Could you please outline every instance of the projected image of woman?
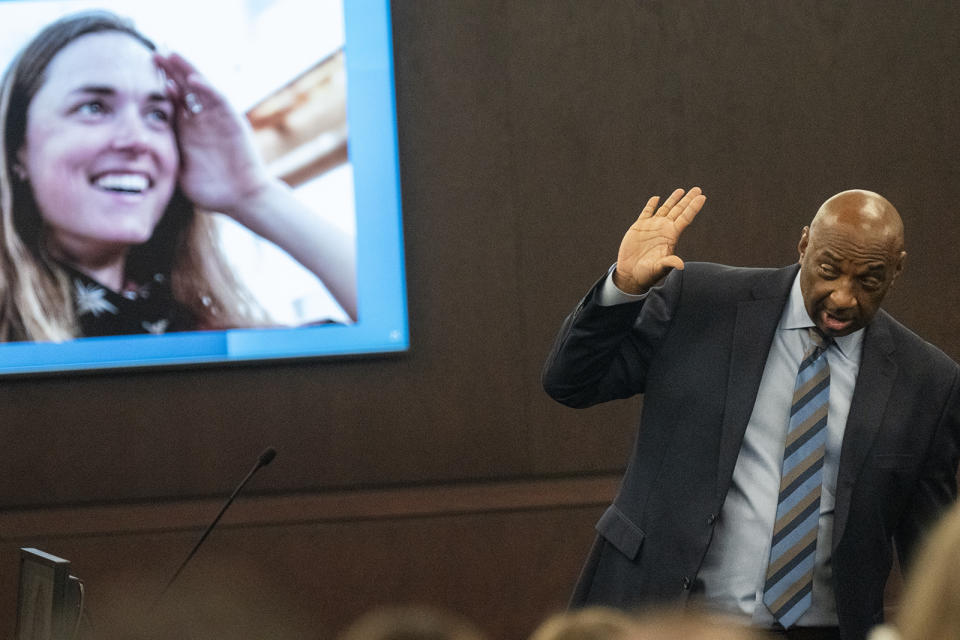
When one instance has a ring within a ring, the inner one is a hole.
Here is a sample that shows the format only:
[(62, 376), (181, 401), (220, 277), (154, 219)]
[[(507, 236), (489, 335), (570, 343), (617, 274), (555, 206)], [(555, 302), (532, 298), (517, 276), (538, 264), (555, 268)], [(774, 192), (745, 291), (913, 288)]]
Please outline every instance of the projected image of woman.
[(220, 253), (213, 221), (206, 211), (221, 212), (285, 250), (320, 279), (350, 318), (356, 318), (353, 241), (318, 218), (282, 182), (269, 176), (251, 141), (248, 125), (219, 92), (178, 54), (162, 54), (127, 21), (99, 10), (68, 17), (48, 26), (28, 44), (7, 70), (0, 92), (3, 148), (0, 175), (0, 340), (58, 341), (83, 336), (213, 329), (270, 325), (269, 317), (235, 280)]

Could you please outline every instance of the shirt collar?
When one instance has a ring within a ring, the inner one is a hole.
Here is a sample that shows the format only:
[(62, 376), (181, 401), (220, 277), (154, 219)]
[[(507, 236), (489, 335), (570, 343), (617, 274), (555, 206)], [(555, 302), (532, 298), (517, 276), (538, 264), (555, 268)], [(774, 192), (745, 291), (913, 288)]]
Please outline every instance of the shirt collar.
[[(808, 314), (805, 307), (800, 286), (798, 273), (793, 282), (787, 303), (782, 314), (779, 326), (780, 329), (803, 329), (815, 326), (815, 324)], [(862, 328), (848, 335), (833, 338), (833, 342), (844, 356), (850, 360), (859, 361), (865, 329)]]

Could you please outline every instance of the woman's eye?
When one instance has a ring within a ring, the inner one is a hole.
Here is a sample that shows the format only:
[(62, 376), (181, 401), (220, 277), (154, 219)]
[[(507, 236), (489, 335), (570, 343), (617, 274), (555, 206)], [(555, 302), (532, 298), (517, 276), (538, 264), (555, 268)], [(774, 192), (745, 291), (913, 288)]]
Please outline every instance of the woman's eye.
[(85, 115), (101, 115), (107, 112), (106, 106), (101, 101), (92, 101), (81, 104), (77, 109), (78, 112)]
[(153, 121), (166, 124), (170, 122), (172, 118), (172, 114), (166, 110), (162, 109), (153, 109), (148, 112), (148, 118)]

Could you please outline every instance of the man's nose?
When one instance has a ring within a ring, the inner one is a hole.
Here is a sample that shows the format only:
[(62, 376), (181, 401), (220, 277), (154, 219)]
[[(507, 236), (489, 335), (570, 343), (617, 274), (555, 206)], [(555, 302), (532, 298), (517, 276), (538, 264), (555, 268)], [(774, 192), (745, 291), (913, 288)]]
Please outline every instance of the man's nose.
[(831, 292), (830, 299), (835, 308), (849, 308), (855, 306), (856, 302), (856, 298), (851, 285), (849, 282), (838, 282)]

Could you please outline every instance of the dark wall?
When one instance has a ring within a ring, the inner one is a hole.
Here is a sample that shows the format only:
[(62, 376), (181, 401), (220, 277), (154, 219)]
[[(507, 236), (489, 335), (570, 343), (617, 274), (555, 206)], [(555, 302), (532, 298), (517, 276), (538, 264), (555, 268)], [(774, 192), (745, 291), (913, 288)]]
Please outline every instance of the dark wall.
[[(360, 360), (3, 380), (0, 384), (0, 516), (52, 507), (138, 504), (225, 495), (268, 443), (279, 450), (277, 461), (257, 478), (251, 492), (265, 496), (503, 481), (615, 475), (625, 460), (635, 420), (637, 399), (578, 412), (555, 405), (539, 390), (539, 368), (563, 316), (614, 259), (620, 236), (647, 197), (697, 183), (709, 202), (678, 248), (682, 257), (748, 265), (780, 265), (795, 261), (800, 230), (824, 199), (843, 188), (864, 187), (885, 194), (900, 210), (907, 226), (908, 265), (886, 308), (955, 358), (960, 355), (952, 314), (958, 303), (958, 152), (960, 10), (953, 2), (705, 0), (395, 0), (393, 9), (403, 201), (412, 350), (403, 356)], [(498, 630), (526, 630), (541, 608), (562, 605), (602, 500), (564, 520), (583, 540), (558, 558), (562, 579), (545, 594), (538, 571), (521, 572), (513, 583), (538, 587), (523, 625), (501, 616)], [(424, 598), (458, 582), (455, 558), (447, 558)], [(78, 566), (99, 564), (105, 551), (65, 542)], [(515, 536), (537, 538), (551, 522), (519, 519)], [(317, 563), (325, 557), (316, 537), (287, 537), (291, 555), (308, 540)], [(494, 551), (481, 571), (510, 572)], [(161, 542), (145, 537), (123, 543), (153, 549)], [(326, 624), (347, 614), (328, 602)], [(359, 586), (350, 595), (353, 613), (366, 596)], [(470, 611), (479, 616), (503, 610), (503, 602)], [(489, 539), (507, 545), (500, 519)], [(349, 532), (364, 549), (365, 526)], [(170, 551), (157, 573), (176, 567)], [(31, 543), (28, 529), (20, 529), (16, 543)], [(497, 598), (470, 585), (481, 601)], [(438, 537), (453, 535), (441, 522)]]

